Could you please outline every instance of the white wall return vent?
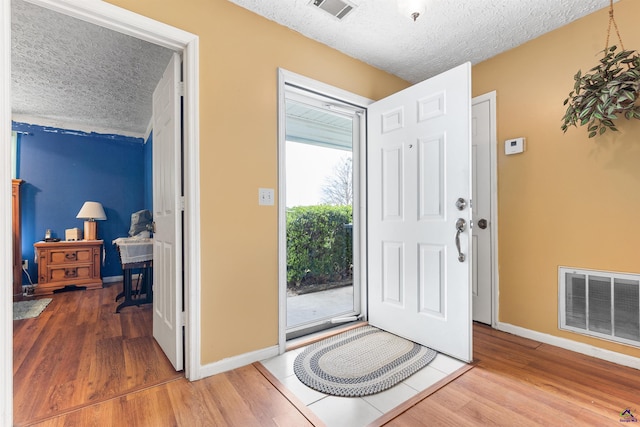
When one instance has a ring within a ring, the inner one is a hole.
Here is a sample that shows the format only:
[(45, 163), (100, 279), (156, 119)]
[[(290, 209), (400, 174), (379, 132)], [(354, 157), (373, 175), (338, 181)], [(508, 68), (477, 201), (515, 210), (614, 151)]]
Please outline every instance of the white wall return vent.
[(312, 0), (310, 4), (330, 14), (340, 20), (346, 17), (355, 7), (355, 5), (346, 1), (342, 0)]
[(559, 328), (624, 344), (640, 347), (640, 274), (632, 274), (590, 270), (565, 267), (559, 267)]

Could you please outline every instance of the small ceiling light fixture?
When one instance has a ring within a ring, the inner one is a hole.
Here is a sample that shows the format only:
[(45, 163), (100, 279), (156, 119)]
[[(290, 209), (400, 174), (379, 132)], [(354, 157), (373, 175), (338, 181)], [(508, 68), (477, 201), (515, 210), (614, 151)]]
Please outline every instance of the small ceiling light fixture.
[(400, 12), (404, 16), (409, 16), (415, 22), (417, 18), (426, 12), (426, 0), (397, 0), (398, 8)]

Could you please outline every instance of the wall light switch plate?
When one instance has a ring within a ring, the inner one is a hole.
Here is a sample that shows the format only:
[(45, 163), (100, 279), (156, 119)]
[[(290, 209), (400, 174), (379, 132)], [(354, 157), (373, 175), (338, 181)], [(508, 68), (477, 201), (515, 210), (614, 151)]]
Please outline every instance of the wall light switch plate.
[(266, 188), (259, 188), (259, 205), (270, 206), (274, 205), (275, 191), (274, 189)]

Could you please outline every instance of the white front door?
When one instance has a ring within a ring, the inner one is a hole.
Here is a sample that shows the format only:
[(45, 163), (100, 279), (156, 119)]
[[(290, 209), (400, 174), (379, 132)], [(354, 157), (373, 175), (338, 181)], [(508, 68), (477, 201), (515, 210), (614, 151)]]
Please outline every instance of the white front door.
[[(368, 110), (369, 123), (368, 170), (368, 266), (369, 288), (368, 299), (370, 324), (465, 361), (472, 361), (471, 281), (470, 268), (472, 260), (469, 243), (471, 212), (469, 200), (471, 196), (471, 65), (467, 63), (372, 104)], [(458, 210), (457, 203), (459, 197), (463, 202)]]
[(487, 324), (492, 324), (492, 264), (492, 229), (491, 168), (491, 148), (492, 138), (491, 101), (489, 97), (483, 96), (473, 100), (472, 113), (472, 129), (473, 211), (473, 227), (472, 240), (473, 244), (472, 289), (473, 320)]
[(181, 63), (179, 54), (174, 54), (153, 94), (153, 213), (155, 224), (153, 256), (154, 260), (153, 283), (153, 335), (176, 370), (183, 370), (183, 333), (182, 310), (183, 305), (182, 282), (182, 234), (181, 181), (181, 150), (180, 93), (179, 89)]

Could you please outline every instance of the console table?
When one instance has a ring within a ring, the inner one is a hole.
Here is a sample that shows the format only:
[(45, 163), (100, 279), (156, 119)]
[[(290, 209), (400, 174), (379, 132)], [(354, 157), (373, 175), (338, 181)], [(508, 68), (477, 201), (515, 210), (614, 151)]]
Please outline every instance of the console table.
[(38, 266), (38, 284), (35, 288), (35, 295), (49, 294), (56, 290), (69, 286), (81, 286), (91, 289), (101, 288), (103, 284), (100, 271), (101, 263), (102, 240), (96, 240), (88, 241), (38, 242), (34, 244)]
[[(116, 307), (116, 313), (119, 313), (122, 308), (130, 306), (138, 306), (142, 304), (148, 304), (153, 302), (153, 240), (149, 238), (118, 238), (112, 242), (117, 247), (121, 261), (123, 273), (123, 291), (116, 296), (116, 301), (124, 297), (124, 300)], [(138, 273), (135, 283), (133, 277), (134, 270)]]

